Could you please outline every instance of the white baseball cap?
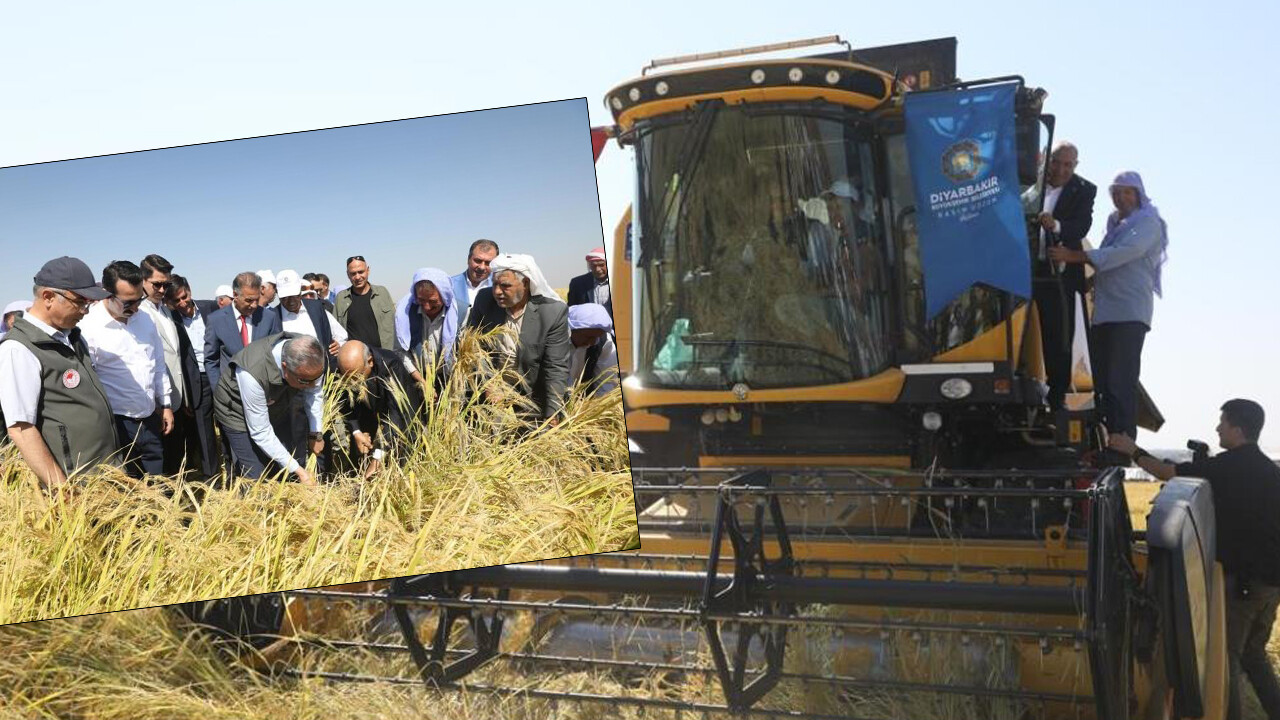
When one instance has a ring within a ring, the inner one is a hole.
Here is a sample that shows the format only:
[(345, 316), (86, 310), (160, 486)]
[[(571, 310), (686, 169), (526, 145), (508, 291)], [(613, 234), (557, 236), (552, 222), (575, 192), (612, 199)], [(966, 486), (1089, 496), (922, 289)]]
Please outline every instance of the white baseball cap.
[(297, 272), (291, 269), (287, 269), (279, 272), (274, 281), (276, 285), (277, 293), (278, 297), (285, 298), (296, 296), (301, 294), (302, 282)]
[(266, 269), (264, 270), (260, 270), (256, 273), (260, 278), (263, 284), (269, 283), (276, 284), (276, 278), (270, 269)]
[(224, 284), (217, 287), (215, 291), (215, 299), (222, 296), (233, 297), (234, 293), (232, 287), (229, 285)]

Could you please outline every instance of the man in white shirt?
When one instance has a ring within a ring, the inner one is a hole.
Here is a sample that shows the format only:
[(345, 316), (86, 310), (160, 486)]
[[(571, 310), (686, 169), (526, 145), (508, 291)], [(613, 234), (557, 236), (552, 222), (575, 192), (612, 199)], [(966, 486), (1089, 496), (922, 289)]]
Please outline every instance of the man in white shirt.
[(112, 292), (112, 296), (92, 307), (79, 326), (88, 346), (90, 359), (106, 393), (122, 445), (122, 457), (125, 469), (132, 477), (141, 478), (145, 474), (158, 475), (163, 473), (162, 436), (171, 432), (174, 419), (170, 404), (170, 379), (164, 364), (164, 346), (151, 315), (139, 311), (144, 300), (143, 287), (145, 276), (141, 268), (128, 261), (114, 261), (102, 273), (103, 287)]
[[(187, 403), (186, 395), (187, 381), (184, 374), (179, 335), (176, 324), (167, 305), (167, 295), (171, 285), (172, 264), (159, 254), (148, 254), (139, 264), (144, 276), (142, 286), (144, 297), (140, 310), (148, 315), (155, 325), (162, 341), (164, 353), (164, 366), (168, 373), (170, 391), (169, 406), (178, 418)], [(180, 422), (175, 425), (175, 432), (166, 435), (164, 446), (164, 474), (174, 474), (181, 465), (188, 425)]]
[(479, 239), (472, 243), (468, 252), (467, 269), (461, 273), (450, 277), (450, 281), (453, 288), (454, 310), (457, 316), (457, 328), (465, 327), (470, 309), (475, 302), (476, 297), (480, 290), (491, 287), (492, 281), (490, 263), (500, 252), (498, 244), (488, 239)]
[(318, 339), (331, 356), (336, 356), (339, 348), (348, 338), (347, 332), (332, 314), (326, 311), (319, 300), (302, 297), (302, 280), (294, 270), (288, 269), (276, 274), (276, 287), (280, 303), (278, 307), (283, 331), (308, 335)]

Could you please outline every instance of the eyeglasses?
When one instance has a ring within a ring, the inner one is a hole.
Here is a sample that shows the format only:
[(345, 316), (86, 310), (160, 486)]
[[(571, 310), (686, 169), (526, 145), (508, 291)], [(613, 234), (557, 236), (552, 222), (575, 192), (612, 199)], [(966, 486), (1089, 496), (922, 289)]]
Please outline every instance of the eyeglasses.
[(356, 261), (366, 262), (365, 259), (362, 255), (355, 255), (350, 257), (346, 260), (346, 264), (350, 264), (351, 262)]
[(311, 378), (305, 378), (290, 368), (289, 372), (301, 386), (314, 387), (322, 379), (324, 374), (323, 370), (318, 374)]
[(86, 311), (91, 302), (90, 300), (71, 293), (69, 294), (55, 290), (54, 293), (82, 312)]
[(160, 290), (166, 290), (171, 287), (172, 283), (165, 281), (158, 282), (156, 281), (147, 280), (148, 283), (153, 287)]

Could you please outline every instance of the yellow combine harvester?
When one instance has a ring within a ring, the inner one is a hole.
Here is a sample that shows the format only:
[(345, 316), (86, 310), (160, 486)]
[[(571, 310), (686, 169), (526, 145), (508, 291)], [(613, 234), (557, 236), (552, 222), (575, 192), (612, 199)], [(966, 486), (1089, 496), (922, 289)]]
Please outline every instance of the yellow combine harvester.
[[(420, 679), (439, 686), (549, 699), (686, 712), (801, 717), (860, 714), (867, 698), (925, 698), (925, 704), (889, 706), (908, 716), (937, 716), (935, 698), (963, 698), (970, 715), (1063, 718), (1222, 717), (1225, 691), (1224, 608), (1209, 489), (1199, 481), (1171, 481), (1155, 499), (1145, 534), (1132, 530), (1120, 470), (1091, 467), (1102, 435), (1087, 401), (1053, 417), (1044, 406), (1042, 349), (1036, 309), (1004, 292), (975, 285), (932, 320), (926, 316), (902, 106), (908, 92), (949, 92), (999, 81), (1017, 83), (1018, 166), (1028, 221), (1040, 212), (1040, 181), (1054, 120), (1041, 111), (1045, 93), (1012, 78), (963, 83), (954, 80), (954, 39), (827, 55), (755, 60), (752, 55), (807, 47), (807, 42), (658, 61), (607, 94), (618, 142), (635, 150), (636, 202), (617, 230), (613, 267), (615, 312), (638, 500), (641, 504), (641, 552), (401, 578), (384, 587), (316, 589), (198, 608), (192, 613), (238, 634), (277, 633), (273, 653), (315, 622), (317, 601), (351, 600), (385, 604), (401, 635), (400, 643), (342, 642), (410, 657)], [(719, 686), (718, 698), (616, 696), (485, 686), (474, 675), (505, 661), (523, 669), (578, 667), (650, 671), (680, 682), (707, 676)], [(832, 697), (828, 710), (776, 706), (782, 685)], [(503, 629), (521, 614), (535, 618), (518, 640)]]

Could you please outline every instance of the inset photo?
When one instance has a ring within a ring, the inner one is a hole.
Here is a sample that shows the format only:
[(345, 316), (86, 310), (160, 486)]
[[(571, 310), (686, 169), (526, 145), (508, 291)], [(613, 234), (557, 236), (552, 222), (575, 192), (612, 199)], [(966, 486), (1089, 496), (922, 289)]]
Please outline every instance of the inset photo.
[(585, 98), (12, 167), (0, 169), (0, 237), (7, 267), (0, 347), (0, 624), (636, 548), (638, 535), (614, 339), (611, 299)]

